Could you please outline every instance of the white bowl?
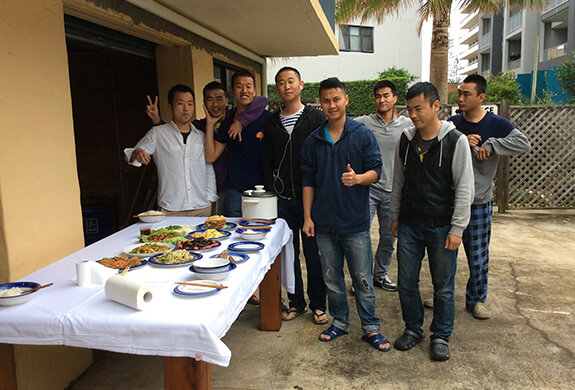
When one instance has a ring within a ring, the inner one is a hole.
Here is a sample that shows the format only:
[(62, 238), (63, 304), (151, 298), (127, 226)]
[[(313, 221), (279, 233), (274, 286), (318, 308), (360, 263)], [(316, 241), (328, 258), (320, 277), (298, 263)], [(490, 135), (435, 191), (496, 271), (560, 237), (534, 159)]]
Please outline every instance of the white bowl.
[(242, 233), (240, 233), (240, 237), (245, 240), (252, 241), (257, 241), (262, 239), (266, 236), (269, 231), (270, 230), (253, 230), (253, 234), (251, 231), (245, 231)]
[(230, 263), (229, 259), (221, 258), (204, 258), (199, 260), (198, 260), (193, 263), (194, 269), (205, 270), (212, 270), (220, 268), (225, 267)]
[(228, 266), (220, 270), (204, 270), (196, 269), (193, 263), (189, 268), (194, 274), (202, 279), (214, 280), (215, 281), (220, 281), (226, 278), (229, 274), (231, 272), (236, 268), (236, 264), (230, 263)]
[(146, 223), (155, 223), (160, 221), (164, 218), (165, 214), (164, 212), (151, 210), (146, 212), (137, 215), (141, 222)]
[[(31, 299), (38, 290), (34, 291), (25, 293), (19, 295), (6, 297), (0, 297), (0, 306), (4, 306), (17, 305), (26, 302)], [(0, 284), (0, 290), (6, 290), (15, 287), (32, 289), (41, 285), (39, 283), (31, 282), (15, 282), (11, 283)]]

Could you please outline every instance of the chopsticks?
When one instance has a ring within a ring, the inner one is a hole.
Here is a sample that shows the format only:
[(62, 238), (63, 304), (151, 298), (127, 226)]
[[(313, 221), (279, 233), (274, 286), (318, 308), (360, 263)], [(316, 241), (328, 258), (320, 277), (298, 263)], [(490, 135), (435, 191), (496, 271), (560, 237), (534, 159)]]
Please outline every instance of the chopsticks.
[(226, 259), (233, 263), (233, 264), (237, 264), (235, 260), (233, 257), (229, 255), (227, 250), (224, 250), (224, 251), (217, 255), (216, 258), (219, 258)]
[(271, 226), (253, 226), (249, 225), (251, 226), (239, 226), (234, 229), (242, 229), (246, 230), (251, 229), (256, 230), (260, 229), (261, 230), (271, 230)]
[(186, 282), (176, 282), (176, 284), (183, 285), (197, 286), (200, 287), (214, 288), (219, 289), (217, 290), (228, 288), (227, 286), (219, 285), (204, 284), (200, 283)]

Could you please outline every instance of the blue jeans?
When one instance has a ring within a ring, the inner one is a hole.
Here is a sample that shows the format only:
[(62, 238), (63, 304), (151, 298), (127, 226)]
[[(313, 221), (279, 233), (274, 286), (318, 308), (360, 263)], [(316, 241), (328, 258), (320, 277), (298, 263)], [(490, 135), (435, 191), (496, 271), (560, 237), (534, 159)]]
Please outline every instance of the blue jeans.
[(371, 244), (369, 231), (348, 234), (326, 233), (316, 233), (316, 239), (320, 254), (323, 276), (326, 285), (329, 305), (329, 312), (334, 318), (333, 325), (347, 332), (349, 331), (349, 308), (343, 268), (345, 255), (355, 291), (355, 299), (358, 313), (362, 324), (363, 333), (379, 332), (380, 321), (375, 312), (375, 295), (372, 278), (372, 261)]
[(225, 191), (225, 199), (224, 208), (226, 217), (242, 217), (241, 209), (242, 201), (242, 192), (228, 187)]
[(398, 233), (397, 257), (398, 261), (398, 289), (405, 328), (418, 334), (423, 335), (424, 310), (419, 289), (419, 278), (422, 260), (426, 249), (429, 261), (429, 265), (434, 291), (434, 299), (433, 320), (430, 327), (432, 338), (440, 338), (448, 341), (453, 330), (454, 320), (454, 284), (457, 261), (457, 250), (452, 251), (444, 249), (446, 239), (451, 227), (424, 227), (408, 225), (400, 223)]
[(301, 198), (296, 198), (289, 200), (279, 198), (278, 203), (278, 213), (279, 217), (285, 219), (288, 225), (293, 232), (294, 260), (295, 286), (295, 291), (293, 295), (288, 292), (289, 306), (295, 308), (299, 311), (304, 310), (306, 306), (301, 267), (299, 256), (300, 252), (300, 234), (301, 234), (303, 250), (305, 258), (307, 273), (307, 294), (310, 301), (309, 306), (312, 311), (319, 310), (326, 311), (326, 287), (323, 279), (319, 252), (316, 241), (314, 237), (308, 237), (300, 231), (303, 226), (303, 206)]
[(395, 238), (390, 232), (391, 218), (390, 203), (391, 193), (383, 190), (370, 187), (369, 195), (370, 209), (370, 220), (372, 221), (376, 211), (379, 224), (379, 240), (374, 259), (374, 266), (373, 277), (382, 277), (388, 274), (389, 267), (392, 260), (392, 255), (394, 250)]

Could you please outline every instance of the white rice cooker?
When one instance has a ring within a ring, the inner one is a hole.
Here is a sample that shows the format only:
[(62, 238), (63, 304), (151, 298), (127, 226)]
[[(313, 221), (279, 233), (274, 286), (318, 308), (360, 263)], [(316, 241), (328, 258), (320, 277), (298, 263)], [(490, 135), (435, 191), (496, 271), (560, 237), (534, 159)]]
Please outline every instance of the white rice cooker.
[(247, 190), (242, 193), (242, 218), (248, 218), (277, 219), (277, 197), (274, 193), (264, 190), (264, 185), (256, 185), (254, 190)]

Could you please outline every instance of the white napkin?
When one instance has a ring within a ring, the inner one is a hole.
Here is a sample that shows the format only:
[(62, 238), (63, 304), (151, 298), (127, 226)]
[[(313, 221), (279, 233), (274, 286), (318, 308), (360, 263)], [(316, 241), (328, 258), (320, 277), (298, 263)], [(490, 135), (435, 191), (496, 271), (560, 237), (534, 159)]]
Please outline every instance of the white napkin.
[(92, 284), (105, 284), (108, 278), (118, 273), (118, 270), (107, 267), (93, 260), (92, 265), (92, 276), (91, 280)]
[[(90, 277), (89, 284), (98, 284), (102, 285), (106, 283), (107, 279), (114, 275), (118, 273), (118, 270), (114, 269), (104, 266), (99, 263), (95, 261), (89, 261), (90, 273)], [(77, 282), (78, 279), (77, 276), (70, 280), (73, 282)]]

